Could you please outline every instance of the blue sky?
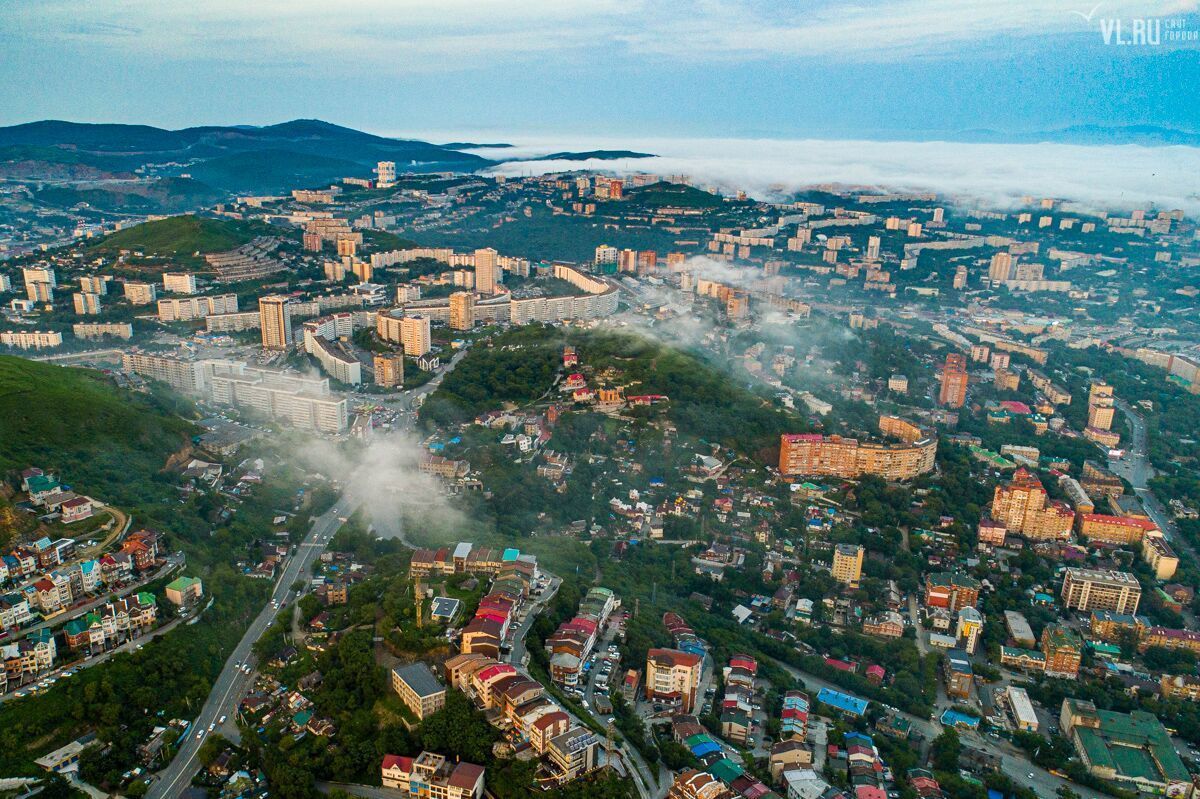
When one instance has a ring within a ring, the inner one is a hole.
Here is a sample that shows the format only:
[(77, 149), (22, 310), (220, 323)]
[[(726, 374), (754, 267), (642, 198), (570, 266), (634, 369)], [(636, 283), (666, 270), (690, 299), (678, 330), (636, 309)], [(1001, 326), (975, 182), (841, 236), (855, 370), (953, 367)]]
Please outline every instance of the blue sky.
[[(143, 123), (173, 128), (199, 124), (263, 124), (310, 116), (377, 132), (461, 131), (485, 140), (488, 132), (682, 136), (935, 138), (978, 127), (1008, 132), (1045, 131), (1072, 125), (1156, 125), (1199, 132), (1200, 21), (1195, 0), (1085, 0), (902, 0), (727, 2), (723, 0), (436, 0), (362, 0), (333, 3), (323, 0), (105, 0), (0, 0), (0, 125), (46, 118)], [(1159, 45), (1117, 45), (1113, 22), (1120, 19), (1125, 39), (1139, 18), (1162, 19)], [(1179, 25), (1193, 41), (1168, 40)]]

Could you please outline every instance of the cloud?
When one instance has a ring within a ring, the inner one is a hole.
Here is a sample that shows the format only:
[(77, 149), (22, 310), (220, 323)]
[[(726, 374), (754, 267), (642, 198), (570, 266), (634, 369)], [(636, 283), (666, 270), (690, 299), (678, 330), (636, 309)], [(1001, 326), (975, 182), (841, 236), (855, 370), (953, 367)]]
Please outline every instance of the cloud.
[(937, 192), (962, 203), (979, 203), (1002, 208), (1017, 206), (1024, 196), (1063, 198), (1093, 207), (1132, 208), (1151, 206), (1185, 209), (1190, 215), (1200, 215), (1200, 195), (1191, 176), (1200, 173), (1200, 147), (1092, 146), (1057, 144), (979, 144), (948, 142), (696, 139), (606, 139), (599, 137), (520, 145), (510, 150), (492, 150), (491, 157), (530, 157), (559, 151), (626, 148), (657, 154), (655, 158), (576, 161), (525, 161), (501, 164), (492, 171), (501, 174), (518, 175), (577, 170), (593, 170), (624, 174), (636, 172), (691, 175), (694, 183), (726, 191), (743, 190), (758, 198), (777, 197), (783, 191), (828, 184)]
[[(871, 0), (851, 4), (830, 0), (685, 0), (668, 4), (635, 0), (358, 0), (350, 4), (309, 0), (200, 0), (186, 4), (146, 0), (123, 0), (82, 6), (73, 0), (41, 0), (36, 3), (0, 3), (0, 33), (12, 30), (49, 42), (83, 38), (100, 45), (177, 60), (257, 57), (264, 65), (278, 59), (329, 57), (323, 68), (360, 70), (365, 64), (395, 74), (426, 70), (470, 70), (488, 64), (530, 62), (551, 52), (619, 59), (637, 58), (689, 64), (725, 60), (826, 58), (877, 62), (914, 56), (954, 54), (991, 40), (1083, 35), (1096, 29), (1059, 0)], [(1125, 17), (1193, 13), (1197, 0), (1107, 0), (1097, 15)]]
[(343, 480), (346, 493), (357, 501), (378, 534), (387, 537), (401, 537), (413, 544), (426, 544), (441, 531), (463, 530), (468, 522), (462, 511), (451, 503), (439, 478), (420, 472), (418, 463), (425, 450), (413, 434), (397, 431), (374, 434), (364, 446), (353, 442), (341, 446), (324, 439), (313, 438), (297, 449), (297, 455), (307, 469)]

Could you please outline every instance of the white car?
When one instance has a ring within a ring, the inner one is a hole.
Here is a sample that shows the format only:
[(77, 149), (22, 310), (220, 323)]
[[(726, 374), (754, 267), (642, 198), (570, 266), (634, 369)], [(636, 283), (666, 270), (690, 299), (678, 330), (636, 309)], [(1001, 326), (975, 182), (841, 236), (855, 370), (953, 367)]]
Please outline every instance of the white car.
[(224, 725), (227, 719), (227, 715), (223, 715), (218, 719), (218, 724)]
[(215, 722), (210, 724), (208, 728), (208, 731), (211, 732), (215, 729), (216, 723)]

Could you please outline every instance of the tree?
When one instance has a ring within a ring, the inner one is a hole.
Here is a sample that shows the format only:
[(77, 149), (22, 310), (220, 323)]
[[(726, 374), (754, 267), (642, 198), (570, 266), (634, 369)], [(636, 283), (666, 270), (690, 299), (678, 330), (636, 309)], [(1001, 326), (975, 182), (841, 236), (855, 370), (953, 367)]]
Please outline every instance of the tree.
[(934, 741), (931, 748), (931, 761), (935, 771), (953, 773), (957, 771), (962, 748), (958, 732), (952, 727), (947, 727)]

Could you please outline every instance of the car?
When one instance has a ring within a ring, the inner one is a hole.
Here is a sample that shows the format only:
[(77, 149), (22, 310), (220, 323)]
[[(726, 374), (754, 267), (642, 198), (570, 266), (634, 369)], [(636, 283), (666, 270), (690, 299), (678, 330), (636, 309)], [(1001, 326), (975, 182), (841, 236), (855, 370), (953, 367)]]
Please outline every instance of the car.
[(218, 719), (218, 724), (224, 725), (227, 719), (227, 715), (223, 715)]
[(196, 740), (199, 740), (203, 738), (205, 731), (204, 729), (199, 729), (196, 734)]
[(208, 731), (211, 732), (215, 729), (216, 723), (214, 722), (209, 724)]
[(1032, 780), (1036, 778), (1034, 772), (1029, 772), (1028, 775), (1028, 779)]

